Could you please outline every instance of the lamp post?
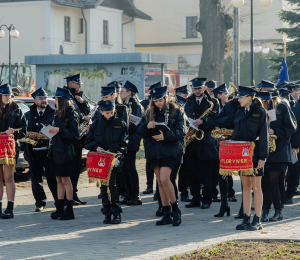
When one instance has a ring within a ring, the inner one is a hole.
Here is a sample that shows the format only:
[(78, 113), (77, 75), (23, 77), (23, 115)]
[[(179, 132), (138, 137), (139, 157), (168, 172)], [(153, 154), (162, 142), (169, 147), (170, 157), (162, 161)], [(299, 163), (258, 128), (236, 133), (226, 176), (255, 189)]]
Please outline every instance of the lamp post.
[[(250, 81), (250, 85), (253, 86), (255, 85), (254, 78), (254, 41), (253, 30), (253, 0), (250, 0), (251, 16), (251, 27), (250, 46), (250, 73), (251, 71), (250, 77), (251, 75)], [(232, 3), (234, 7), (239, 8), (243, 6), (244, 4), (244, 0), (232, 0)], [(265, 7), (269, 6), (272, 2), (272, 0), (260, 0), (261, 5), (265, 6)]]
[(10, 87), (12, 85), (11, 68), (11, 37), (16, 38), (20, 37), (19, 36), (19, 32), (16, 29), (15, 25), (11, 24), (9, 27), (6, 25), (1, 25), (0, 28), (0, 38), (2, 38), (6, 35), (5, 34), (4, 30), (2, 30), (2, 27), (6, 27), (9, 32), (9, 83)]

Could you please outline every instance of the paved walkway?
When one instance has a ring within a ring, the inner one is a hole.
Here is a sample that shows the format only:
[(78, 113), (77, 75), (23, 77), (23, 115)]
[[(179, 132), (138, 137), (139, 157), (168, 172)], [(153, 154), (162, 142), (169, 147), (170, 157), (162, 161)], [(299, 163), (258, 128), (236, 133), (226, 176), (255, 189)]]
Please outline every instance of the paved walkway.
[[(50, 212), (54, 211), (53, 201), (48, 188), (46, 188), (49, 200), (46, 210), (42, 213), (34, 213), (34, 201), (31, 193), (30, 182), (18, 183), (17, 194), (15, 201), (15, 218), (10, 220), (0, 220), (0, 259), (106, 259), (163, 259), (175, 254), (179, 254), (212, 244), (218, 243), (230, 239), (263, 239), (274, 238), (279, 239), (286, 238), (295, 240), (300, 238), (300, 197), (296, 197), (294, 205), (286, 206), (284, 210), (284, 221), (277, 223), (269, 223), (264, 225), (263, 232), (237, 232), (234, 227), (241, 221), (233, 219), (238, 211), (241, 199), (239, 178), (235, 178), (234, 186), (237, 191), (238, 203), (230, 203), (232, 216), (218, 219), (212, 216), (219, 211), (220, 203), (213, 203), (210, 209), (204, 210), (199, 208), (189, 209), (184, 208), (185, 203), (179, 202), (182, 213), (182, 223), (178, 228), (171, 225), (159, 227), (155, 226), (157, 205), (152, 199), (152, 195), (142, 196), (143, 205), (134, 207), (123, 207), (124, 212), (122, 216), (124, 222), (120, 225), (103, 225), (103, 216), (100, 212), (101, 202), (97, 197), (99, 190), (94, 184), (89, 184), (87, 176), (84, 172), (80, 177), (79, 196), (89, 202), (87, 205), (75, 207), (75, 220), (65, 222), (51, 219)], [(146, 181), (144, 167), (144, 159), (137, 161), (140, 177), (140, 190), (144, 191)], [(6, 205), (6, 199), (2, 202)]]

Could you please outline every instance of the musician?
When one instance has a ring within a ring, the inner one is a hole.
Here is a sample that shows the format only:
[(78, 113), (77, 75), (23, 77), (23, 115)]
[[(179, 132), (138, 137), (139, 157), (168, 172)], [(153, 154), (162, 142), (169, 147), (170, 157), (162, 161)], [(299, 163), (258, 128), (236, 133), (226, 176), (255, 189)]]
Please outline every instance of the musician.
[[(241, 141), (254, 142), (255, 146), (253, 158), (253, 167), (257, 169), (257, 173), (252, 176), (241, 176), (240, 175), (243, 187), (243, 196), (244, 218), (241, 224), (237, 225), (236, 229), (239, 230), (250, 230), (248, 231), (263, 229), (260, 221), (260, 217), (262, 206), (262, 200), (261, 179), (264, 173), (264, 165), (269, 153), (269, 128), (268, 126), (269, 122), (266, 110), (262, 107), (262, 103), (259, 99), (255, 97), (256, 92), (253, 88), (240, 86), (238, 92), (237, 98), (239, 98), (240, 106), (234, 120), (234, 131), (232, 140)], [(255, 214), (252, 222), (250, 225), (250, 218), (251, 202), (252, 198), (251, 193), (252, 188), (254, 193), (254, 198)]]
[(121, 87), (122, 87), (122, 83), (117, 81), (115, 81), (108, 83), (107, 86), (114, 86), (116, 89), (116, 94), (119, 95), (120, 95)]
[[(176, 164), (181, 158), (183, 150), (182, 145), (186, 131), (185, 120), (183, 111), (177, 107), (177, 105), (166, 95), (168, 86), (151, 89), (151, 103), (145, 115), (139, 125), (137, 133), (143, 138), (147, 140), (147, 159), (150, 163), (150, 169), (153, 169), (157, 178), (159, 187), (159, 191), (162, 202), (164, 215), (162, 219), (156, 222), (156, 225), (160, 225), (173, 224), (173, 226), (178, 226), (181, 222), (181, 213), (178, 207), (178, 203), (176, 199), (174, 188), (170, 179), (170, 175)], [(156, 127), (155, 122), (161, 122), (166, 124), (170, 130), (165, 127), (160, 130)], [(172, 206), (173, 220), (171, 217), (171, 212), (170, 201)]]
[[(128, 149), (127, 153), (124, 157), (123, 178), (124, 179), (127, 192), (127, 196), (119, 203), (124, 204), (129, 206), (134, 205), (142, 205), (139, 195), (139, 179), (135, 164), (136, 160), (136, 153), (139, 149), (141, 138), (136, 132), (137, 128), (132, 122), (129, 126), (129, 138)], [(136, 86), (132, 83), (130, 81), (126, 81), (121, 89), (120, 96), (124, 104), (128, 107), (130, 115), (133, 115), (141, 118), (143, 114), (143, 108), (139, 101), (137, 96), (138, 90)]]
[(194, 126), (204, 131), (204, 136), (202, 140), (195, 139), (188, 145), (187, 150), (189, 154), (190, 176), (190, 190), (193, 197), (191, 202), (185, 206), (188, 208), (200, 206), (201, 197), (200, 193), (201, 181), (203, 185), (202, 198), (202, 209), (208, 209), (212, 201), (211, 178), (211, 171), (214, 165), (218, 164), (219, 154), (219, 142), (211, 137), (211, 132), (215, 127), (215, 120), (219, 112), (219, 106), (218, 101), (214, 102), (206, 91), (206, 78), (196, 78), (192, 80), (192, 90), (193, 94), (188, 98), (185, 106), (185, 110), (187, 117), (195, 120)]
[[(11, 98), (12, 94), (10, 85), (5, 84), (0, 86), (0, 132), (4, 132), (9, 135), (14, 135), (15, 142), (16, 148), (16, 161), (18, 157), (19, 149), (17, 139), (20, 139), (24, 137), (26, 133), (26, 120), (24, 115), (21, 110), (15, 102)], [(14, 163), (5, 161), (5, 159), (1, 159), (0, 164), (0, 218), (7, 219), (14, 218), (13, 210), (14, 204), (15, 193), (14, 170)], [(2, 212), (3, 183), (3, 182), (3, 180), (5, 181), (6, 191), (8, 204), (6, 209)], [(18, 129), (20, 128), (22, 129), (18, 131), (14, 131), (14, 129)]]
[[(127, 123), (121, 119), (117, 117), (116, 113), (115, 104), (110, 101), (102, 101), (98, 104), (101, 110), (101, 117), (96, 120), (92, 125), (85, 141), (85, 148), (91, 151), (95, 151), (99, 152), (108, 151), (114, 153), (119, 153), (126, 154), (126, 147), (128, 143), (128, 132)], [(103, 207), (101, 210), (105, 218), (103, 222), (105, 224), (121, 224), (121, 214), (122, 210), (119, 201), (119, 197), (116, 182), (117, 176), (122, 170), (122, 156), (118, 156), (118, 160), (120, 161), (120, 165), (113, 168), (108, 185), (111, 195), (111, 201), (109, 201), (107, 191), (107, 185), (101, 185), (102, 201)], [(110, 218), (113, 214), (113, 219)]]
[[(70, 176), (73, 174), (75, 165), (74, 161), (76, 157), (74, 146), (73, 144), (78, 140), (79, 134), (78, 123), (79, 125), (79, 115), (76, 113), (75, 108), (72, 104), (71, 99), (71, 95), (72, 95), (68, 89), (58, 87), (54, 96), (57, 109), (54, 119), (53, 128), (49, 129), (49, 133), (56, 134), (52, 137), (49, 151), (50, 165), (50, 171), (52, 175), (56, 176), (57, 186), (57, 200), (55, 204), (56, 208), (56, 211), (50, 214), (52, 219), (68, 220), (75, 218), (73, 210), (73, 188)], [(64, 212), (64, 200), (66, 194), (66, 204), (67, 206)]]
[[(281, 205), (281, 199), (279, 187), (279, 178), (281, 174), (284, 176), (288, 166), (288, 162), (291, 162), (292, 149), (290, 141), (291, 135), (296, 132), (297, 125), (295, 124), (294, 115), (286, 105), (277, 97), (271, 97), (270, 92), (259, 92), (255, 95), (263, 100), (263, 107), (267, 110), (276, 110), (276, 120), (272, 120), (270, 124), (269, 134), (278, 136), (275, 142), (276, 144), (276, 151), (270, 153), (265, 164), (264, 171), (264, 175), (262, 178), (263, 200), (263, 206), (261, 220), (262, 222), (283, 220)], [(272, 202), (274, 203), (275, 213), (272, 218), (268, 219), (269, 212)]]
[[(67, 87), (64, 87), (69, 90), (71, 94), (71, 99), (75, 108), (75, 109), (79, 116), (79, 124), (83, 123), (84, 121), (88, 122), (91, 118), (89, 115), (90, 111), (90, 107), (87, 101), (83, 100), (83, 91), (81, 91), (81, 87), (82, 83), (80, 73), (75, 75), (71, 75), (65, 78), (67, 82)], [(82, 166), (82, 149), (85, 141), (85, 137), (83, 137), (75, 143), (75, 151), (76, 157), (74, 161), (75, 165), (74, 169), (74, 173), (71, 175), (71, 179), (73, 187), (73, 205), (83, 205), (87, 203), (83, 201), (78, 198), (77, 191), (77, 186)]]
[[(46, 205), (47, 198), (45, 192), (43, 188), (43, 175), (44, 171), (49, 188), (52, 194), (55, 202), (57, 199), (57, 185), (55, 176), (50, 174), (50, 162), (47, 156), (48, 153), (49, 141), (45, 140), (38, 140), (38, 144), (34, 147), (28, 143), (22, 143), (24, 151), (24, 157), (29, 163), (32, 188), (33, 195), (35, 199), (35, 206), (36, 204), (35, 212), (42, 212)], [(51, 125), (54, 118), (55, 110), (48, 105), (47, 99), (48, 95), (42, 87), (31, 94), (34, 99), (34, 104), (30, 106), (30, 110), (25, 115), (27, 122), (27, 130), (32, 132), (39, 133), (44, 126)], [(36, 150), (33, 148), (46, 148), (43, 150)]]
[(215, 96), (213, 92), (213, 91), (217, 86), (217, 81), (209, 80), (211, 81), (206, 82), (206, 88), (209, 94), (212, 98), (215, 98)]
[(212, 91), (214, 95), (214, 97), (218, 99), (220, 106), (221, 110), (222, 109), (224, 105), (228, 102), (228, 93), (229, 93), (227, 89), (227, 87), (225, 83), (223, 83), (223, 84), (216, 88)]

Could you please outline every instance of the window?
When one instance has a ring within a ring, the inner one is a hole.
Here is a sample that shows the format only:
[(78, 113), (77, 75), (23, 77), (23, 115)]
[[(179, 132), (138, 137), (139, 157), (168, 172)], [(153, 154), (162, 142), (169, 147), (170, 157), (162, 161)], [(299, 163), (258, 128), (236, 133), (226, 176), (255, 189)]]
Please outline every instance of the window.
[(196, 26), (198, 19), (198, 17), (196, 16), (188, 16), (190, 17), (186, 17), (186, 38), (198, 38), (198, 35), (196, 30)]
[(103, 44), (107, 45), (109, 44), (108, 33), (108, 21), (104, 20), (103, 23)]
[(70, 42), (70, 17), (64, 17), (64, 21), (65, 35), (65, 40), (66, 42)]
[(83, 34), (84, 32), (84, 28), (83, 30), (84, 27), (83, 18), (80, 18), (79, 31), (80, 34)]

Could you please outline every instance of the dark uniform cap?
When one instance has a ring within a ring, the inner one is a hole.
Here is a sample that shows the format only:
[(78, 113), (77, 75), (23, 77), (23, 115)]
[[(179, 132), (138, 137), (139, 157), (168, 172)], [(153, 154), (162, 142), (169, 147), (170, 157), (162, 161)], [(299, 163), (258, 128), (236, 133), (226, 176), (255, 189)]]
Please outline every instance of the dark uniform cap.
[(217, 86), (217, 81), (209, 80), (211, 81), (206, 82), (205, 86), (209, 89), (215, 89)]
[(176, 95), (175, 98), (176, 96), (176, 101), (181, 104), (184, 105), (186, 104), (187, 99), (184, 98), (180, 96)]
[(260, 84), (261, 86), (260, 85), (261, 89), (263, 87), (271, 88), (275, 89), (275, 83), (271, 82), (272, 81), (262, 80)]
[(300, 89), (300, 85), (298, 84), (292, 83), (290, 83), (285, 86), (285, 87), (289, 89), (290, 90), (294, 89), (292, 88), (296, 89)]
[(256, 97), (263, 99), (262, 100), (262, 101), (269, 100), (272, 98), (271, 93), (267, 91), (260, 91), (256, 93)]
[(1, 85), (0, 88), (0, 94), (3, 95), (12, 95), (12, 90), (11, 92), (10, 85), (8, 84), (3, 84), (5, 85)]
[(36, 90), (36, 91), (31, 94), (31, 95), (33, 98), (40, 97), (48, 97), (48, 95), (42, 87), (40, 87), (40, 88)]
[(149, 87), (149, 91), (150, 91), (155, 88), (162, 87), (162, 83), (160, 82), (158, 82), (154, 84)]
[(124, 84), (123, 87), (124, 87), (128, 89), (134, 93), (134, 94), (139, 93), (137, 88), (134, 84), (127, 80)]
[(110, 86), (102, 86), (101, 89), (101, 93), (102, 97), (104, 97), (114, 93), (116, 93), (116, 87), (112, 85)]
[(288, 95), (290, 93), (288, 89), (284, 88), (280, 88), (279, 90), (279, 94), (280, 96), (283, 95)]
[(197, 78), (193, 79), (189, 82), (192, 82), (192, 86), (193, 88), (197, 88), (205, 86), (206, 80), (208, 78)]
[(187, 85), (182, 86), (177, 88), (175, 88), (175, 93), (189, 94)]
[(283, 82), (278, 85), (277, 84), (277, 89), (285, 88), (287, 84), (288, 86), (289, 82), (285, 81), (283, 81)]
[(114, 106), (115, 108), (115, 103), (113, 103), (110, 101), (109, 100), (105, 101), (103, 101), (103, 100), (98, 103), (98, 104), (102, 112), (103, 111), (109, 111), (113, 110)]
[(80, 74), (75, 74), (77, 75), (70, 75), (64, 78), (64, 80), (65, 78), (67, 82), (71, 81), (78, 84), (84, 84), (81, 82), (81, 78)]
[(115, 81), (108, 83), (107, 86), (114, 86), (118, 92), (121, 88), (122, 86), (122, 83), (117, 81)]
[(69, 101), (71, 98), (71, 94), (69, 90), (65, 88), (60, 88), (58, 87), (56, 91), (55, 96), (52, 98), (59, 97), (63, 97), (68, 99)]
[(211, 91), (215, 94), (220, 93), (230, 93), (227, 91), (227, 87), (225, 83), (221, 85), (213, 90)]
[(151, 99), (154, 101), (158, 100), (162, 98), (166, 95), (167, 91), (167, 86), (163, 86), (165, 87), (160, 87), (152, 89), (150, 93), (151, 95)]
[(246, 96), (255, 96), (256, 92), (254, 88), (250, 87), (239, 86), (238, 88), (238, 92), (237, 97), (238, 98)]

